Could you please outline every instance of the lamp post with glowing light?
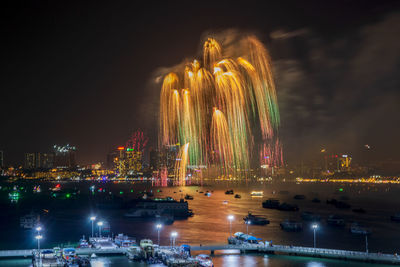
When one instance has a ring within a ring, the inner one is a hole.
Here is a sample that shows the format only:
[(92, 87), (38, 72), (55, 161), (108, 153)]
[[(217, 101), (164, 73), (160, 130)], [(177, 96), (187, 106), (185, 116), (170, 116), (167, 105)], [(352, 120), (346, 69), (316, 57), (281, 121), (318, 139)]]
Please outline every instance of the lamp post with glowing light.
[(96, 217), (94, 216), (92, 216), (90, 217), (92, 229), (92, 235), (91, 235), (93, 239), (94, 233), (94, 222), (96, 219)]
[(99, 228), (99, 237), (101, 237), (101, 227), (103, 226), (103, 222), (101, 221), (97, 223), (97, 224)]
[(39, 234), (34, 237), (37, 239), (38, 252), (39, 258), (39, 266), (41, 266), (41, 260), (40, 245), (40, 241), (43, 237), (43, 236)]
[(162, 227), (162, 224), (158, 224), (156, 225), (158, 236), (158, 245), (160, 245), (160, 231)]
[(313, 233), (314, 241), (314, 248), (316, 248), (316, 231), (318, 228), (318, 224), (314, 223), (315, 224), (312, 224)]
[(251, 223), (251, 221), (249, 220), (247, 220), (246, 223), (247, 235), (249, 235), (249, 233), (248, 228)]
[(230, 215), (227, 217), (229, 221), (229, 236), (232, 236), (232, 221), (234, 220), (234, 216), (232, 215)]
[(173, 247), (175, 247), (175, 243), (177, 235), (178, 235), (177, 232), (172, 232), (171, 235), (171, 247), (175, 248)]

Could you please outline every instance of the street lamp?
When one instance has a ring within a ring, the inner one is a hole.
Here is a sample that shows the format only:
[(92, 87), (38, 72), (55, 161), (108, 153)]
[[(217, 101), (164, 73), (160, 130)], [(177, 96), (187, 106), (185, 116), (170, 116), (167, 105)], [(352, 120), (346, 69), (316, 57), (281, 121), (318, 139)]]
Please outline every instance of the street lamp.
[(172, 242), (171, 247), (175, 247), (175, 241), (178, 234), (176, 233), (178, 232), (172, 232), (171, 235), (171, 244)]
[(42, 227), (41, 226), (37, 226), (36, 229), (37, 232), (39, 233), (42, 229)]
[(94, 222), (96, 219), (96, 217), (95, 216), (91, 216), (90, 218), (92, 226), (92, 239), (94, 235)]
[(101, 227), (103, 226), (103, 222), (101, 221), (97, 223), (97, 224), (99, 228), (99, 237), (101, 237)]
[(234, 216), (232, 215), (230, 215), (227, 217), (229, 221), (229, 236), (232, 236), (232, 221), (234, 220)]
[(249, 220), (246, 221), (247, 235), (249, 235), (248, 227), (251, 223), (251, 221)]
[(316, 248), (316, 231), (318, 228), (318, 224), (314, 223), (313, 225), (312, 223), (312, 227), (314, 236), (314, 248)]
[(39, 264), (41, 267), (41, 260), (40, 245), (40, 241), (43, 237), (43, 236), (39, 234), (34, 237), (37, 239), (38, 250), (39, 260)]
[(158, 234), (158, 245), (160, 245), (160, 231), (162, 227), (162, 224), (157, 224), (156, 226)]

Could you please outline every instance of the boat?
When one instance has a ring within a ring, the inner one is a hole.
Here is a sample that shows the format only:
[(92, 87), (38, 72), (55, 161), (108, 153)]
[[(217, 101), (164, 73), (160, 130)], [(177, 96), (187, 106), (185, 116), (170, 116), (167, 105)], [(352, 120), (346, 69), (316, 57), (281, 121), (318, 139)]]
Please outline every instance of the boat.
[(312, 221), (314, 222), (319, 221), (321, 220), (321, 216), (308, 211), (306, 211), (301, 213), (301, 218), (306, 221)]
[(32, 259), (33, 267), (61, 267), (65, 266), (65, 264), (61, 257), (58, 257), (54, 251), (55, 250), (50, 249), (46, 249), (41, 251), (39, 256), (39, 253), (35, 252)]
[(257, 238), (253, 236), (248, 235), (241, 232), (236, 232), (234, 235), (229, 237), (228, 239), (228, 243), (237, 245), (245, 243), (257, 244), (262, 240), (261, 238)]
[(351, 210), (356, 213), (366, 213), (366, 211), (362, 208), (358, 208)]
[(204, 193), (204, 195), (210, 197), (211, 196), (211, 192), (208, 192)]
[(30, 212), (30, 213), (20, 217), (20, 227), (22, 227), (24, 229), (32, 229), (36, 227), (40, 222), (40, 215), (36, 213), (32, 212)]
[(231, 189), (232, 190), (228, 190), (224, 193), (228, 195), (233, 195), (234, 193), (235, 192)]
[(294, 199), (301, 200), (305, 199), (305, 196), (303, 195), (296, 195), (295, 194)]
[(85, 236), (83, 236), (82, 239), (80, 239), (79, 243), (78, 248), (89, 248), (90, 246), (88, 242), (85, 238)]
[(400, 222), (400, 213), (397, 213), (393, 215), (391, 217), (392, 222), (393, 221)]
[(361, 225), (360, 223), (355, 222), (351, 224), (350, 231), (351, 233), (356, 234), (368, 235), (371, 234), (371, 230)]
[(262, 204), (263, 208), (276, 209), (278, 209), (280, 205), (280, 204), (279, 200), (270, 198), (271, 199), (265, 200)]
[(317, 198), (313, 198), (312, 201), (314, 203), (320, 203), (321, 201), (321, 200)]
[(285, 211), (297, 211), (299, 210), (298, 206), (293, 204), (289, 204), (284, 202), (285, 203), (280, 204), (278, 208), (278, 210)]
[(193, 200), (194, 199), (193, 196), (189, 195), (190, 194), (186, 194), (184, 198), (187, 200)]
[(302, 231), (303, 227), (301, 222), (299, 222), (292, 220), (287, 219), (280, 223), (280, 226), (283, 230), (288, 231)]
[(136, 240), (128, 236), (121, 233), (122, 234), (118, 234), (114, 239), (114, 243), (120, 247), (126, 248), (129, 247), (136, 245)]
[(241, 198), (241, 195), (237, 194), (233, 197), (239, 199)]
[(144, 258), (154, 257), (154, 246), (152, 240), (148, 239), (144, 239), (140, 241), (140, 247), (144, 253)]
[(91, 243), (94, 248), (99, 249), (103, 249), (105, 250), (118, 248), (118, 247), (113, 241), (110, 237), (91, 237), (93, 238), (89, 238), (89, 242)]
[(327, 220), (327, 224), (333, 226), (339, 226), (341, 227), (345, 225), (345, 220), (341, 217), (337, 215), (330, 215)]
[(62, 257), (65, 261), (70, 262), (71, 262), (75, 259), (77, 258), (76, 252), (75, 248), (64, 248), (62, 251)]
[(270, 221), (264, 217), (259, 215), (253, 215), (253, 214), (249, 212), (247, 216), (243, 218), (244, 221), (249, 224), (256, 225), (265, 225), (270, 223)]
[(199, 266), (204, 267), (213, 267), (214, 265), (209, 255), (204, 254), (200, 254), (195, 257), (195, 258), (197, 261), (199, 265)]
[(165, 198), (147, 199), (142, 199), (137, 202), (135, 207), (124, 214), (125, 217), (140, 218), (152, 218), (158, 215), (171, 215), (175, 218), (186, 218), (192, 215), (189, 210), (188, 202), (183, 200), (177, 201), (170, 197)]
[(225, 200), (221, 203), (225, 205), (229, 203), (227, 202), (229, 201)]
[(262, 197), (263, 195), (263, 191), (253, 191), (249, 194), (253, 197)]

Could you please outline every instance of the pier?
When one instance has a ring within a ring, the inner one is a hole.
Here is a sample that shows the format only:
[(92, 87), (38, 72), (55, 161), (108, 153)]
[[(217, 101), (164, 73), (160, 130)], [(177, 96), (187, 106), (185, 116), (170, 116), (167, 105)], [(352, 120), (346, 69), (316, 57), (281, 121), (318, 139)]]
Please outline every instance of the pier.
[[(258, 253), (283, 255), (300, 256), (346, 260), (367, 262), (374, 263), (380, 263), (400, 265), (400, 259), (397, 255), (380, 253), (369, 253), (357, 251), (340, 250), (332, 249), (291, 246), (277, 245), (269, 246), (254, 244), (246, 244), (234, 245), (226, 244), (208, 245), (207, 244), (200, 246), (191, 246), (191, 251), (209, 251), (213, 255), (215, 251), (236, 250), (242, 253)], [(124, 255), (128, 252), (126, 248), (103, 249), (85, 248), (77, 248), (75, 252), (79, 255), (89, 255), (93, 254), (100, 255)], [(26, 250), (0, 250), (0, 258), (17, 258), (32, 257), (33, 252), (38, 250), (34, 249), (30, 249)], [(172, 249), (169, 246), (162, 246), (158, 248), (163, 250)]]

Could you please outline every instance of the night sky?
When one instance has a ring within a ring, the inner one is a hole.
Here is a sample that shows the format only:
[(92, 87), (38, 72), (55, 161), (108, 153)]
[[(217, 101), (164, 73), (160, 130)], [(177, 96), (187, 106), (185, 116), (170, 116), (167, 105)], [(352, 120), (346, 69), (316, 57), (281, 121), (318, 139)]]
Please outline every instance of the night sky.
[(82, 4), (76, 5), (69, 1), (32, 2), (31, 4), (8, 6), (3, 2), (1, 12), (1, 102), (0, 150), (4, 150), (5, 164), (22, 163), (25, 152), (47, 152), (52, 145), (69, 143), (78, 147), (78, 160), (81, 164), (104, 160), (108, 151), (124, 143), (132, 132), (139, 128), (147, 132), (152, 144), (156, 144), (159, 89), (154, 83), (154, 78), (161, 68), (175, 65), (198, 54), (205, 33), (234, 29), (245, 34), (249, 32), (256, 34), (270, 50), (276, 78), (282, 125), (280, 132), (286, 159), (289, 163), (312, 158), (323, 147), (334, 153), (348, 153), (361, 161), (365, 155), (365, 144), (370, 144), (374, 158), (400, 160), (400, 6), (398, 1), (376, 1), (375, 5), (362, 1), (258, 1), (244, 1), (233, 4), (229, 1), (208, 4), (204, 1), (143, 1), (140, 5), (135, 1)]

